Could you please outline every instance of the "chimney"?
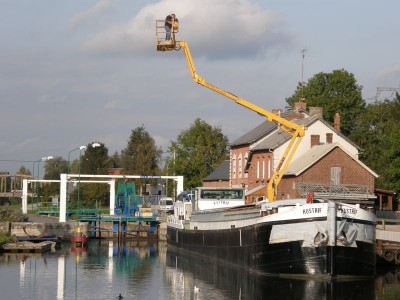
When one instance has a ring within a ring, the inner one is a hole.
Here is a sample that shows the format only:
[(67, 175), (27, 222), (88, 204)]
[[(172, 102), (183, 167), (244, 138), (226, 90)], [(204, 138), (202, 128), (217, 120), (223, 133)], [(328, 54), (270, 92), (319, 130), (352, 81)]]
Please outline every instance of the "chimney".
[(316, 146), (314, 145), (319, 145), (320, 143), (320, 135), (311, 135), (311, 147)]
[(338, 112), (335, 114), (334, 121), (334, 127), (336, 131), (340, 132), (341, 122), (340, 123), (340, 118), (341, 118)]
[(332, 143), (333, 139), (333, 133), (326, 133), (326, 143), (328, 144)]
[(310, 107), (309, 109), (309, 113), (310, 117), (314, 116), (315, 115), (319, 116), (321, 119), (323, 116), (323, 108), (321, 107)]
[(272, 109), (272, 113), (277, 115), (280, 116), (282, 112), (282, 110), (280, 109)]
[(305, 112), (306, 110), (306, 102), (304, 100), (300, 100), (299, 102), (294, 103), (293, 110), (296, 112)]

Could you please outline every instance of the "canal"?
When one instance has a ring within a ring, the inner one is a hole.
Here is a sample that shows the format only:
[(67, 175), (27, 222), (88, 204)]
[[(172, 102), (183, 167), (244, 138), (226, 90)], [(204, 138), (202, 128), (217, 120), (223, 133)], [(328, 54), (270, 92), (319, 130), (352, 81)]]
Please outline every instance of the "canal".
[(250, 274), (244, 271), (198, 259), (183, 253), (179, 254), (171, 252), (164, 242), (131, 241), (118, 245), (115, 241), (101, 240), (91, 240), (87, 248), (77, 248), (65, 242), (60, 249), (42, 254), (34, 253), (0, 253), (0, 299), (14, 300), (33, 299), (123, 299), (153, 300), (160, 299), (182, 300), (191, 299), (196, 300), (205, 299), (210, 300), (239, 299), (400, 299), (400, 269), (392, 268), (378, 269), (376, 278), (369, 280), (327, 281), (321, 280), (287, 279)]

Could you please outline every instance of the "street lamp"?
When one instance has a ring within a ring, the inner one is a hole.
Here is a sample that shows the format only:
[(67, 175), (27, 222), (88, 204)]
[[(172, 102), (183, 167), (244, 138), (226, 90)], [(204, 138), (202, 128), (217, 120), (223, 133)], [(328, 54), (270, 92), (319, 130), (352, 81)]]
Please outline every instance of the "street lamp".
[[(70, 154), (74, 151), (79, 149), (81, 154), (81, 151), (87, 148), (87, 146), (80, 146), (76, 148), (75, 148), (70, 151), (69, 150), (68, 157), (68, 169), (67, 174), (71, 173), (70, 172)], [(94, 148), (99, 147), (102, 145), (99, 143), (95, 142), (90, 145)]]
[(80, 168), (81, 154), (82, 150), (84, 150), (88, 147), (84, 146), (82, 146), (79, 148), (79, 152), (78, 167), (78, 211), (80, 208)]
[[(45, 161), (51, 160), (55, 157), (51, 156), (47, 156), (33, 162), (32, 175), (32, 177), (34, 177), (35, 163), (38, 163), (37, 170), (38, 171), (37, 175), (38, 181), (40, 178), (40, 170), (39, 168), (40, 162)], [(36, 210), (38, 210), (38, 182), (36, 182)]]
[[(68, 152), (68, 175), (70, 172), (70, 155), (73, 151), (78, 150), (79, 150), (78, 169), (78, 205), (77, 205), (79, 210), (80, 208), (80, 165), (81, 155), (83, 150), (87, 149), (87, 146), (80, 146)], [(90, 145), (94, 148), (99, 147), (102, 145), (99, 143), (95, 142), (91, 144)]]
[(68, 157), (68, 169), (67, 174), (71, 173), (70, 172), (70, 154), (74, 151), (79, 149), (80, 151), (87, 148), (87, 146), (81, 146), (76, 148), (75, 148), (70, 151), (69, 150)]

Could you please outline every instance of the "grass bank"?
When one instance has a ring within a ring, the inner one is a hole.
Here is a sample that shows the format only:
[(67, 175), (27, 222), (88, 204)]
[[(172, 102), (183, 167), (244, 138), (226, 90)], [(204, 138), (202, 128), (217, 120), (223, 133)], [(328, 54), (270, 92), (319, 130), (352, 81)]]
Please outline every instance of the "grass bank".
[[(0, 207), (0, 222), (21, 222), (26, 221), (27, 217), (23, 215), (22, 215), (20, 207), (15, 207), (11, 205), (7, 206)], [(6, 233), (0, 232), (0, 245), (10, 242), (11, 239), (8, 233)]]
[(0, 231), (0, 245), (2, 245), (9, 242), (11, 239), (9, 235), (4, 233), (1, 233)]

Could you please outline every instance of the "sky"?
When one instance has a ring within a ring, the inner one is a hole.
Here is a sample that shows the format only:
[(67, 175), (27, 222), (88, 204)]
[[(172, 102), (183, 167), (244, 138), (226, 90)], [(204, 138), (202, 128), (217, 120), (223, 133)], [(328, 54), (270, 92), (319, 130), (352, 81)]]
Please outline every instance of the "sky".
[[(175, 141), (181, 132), (190, 128), (197, 118), (221, 129), (231, 142), (264, 121), (261, 116), (195, 83), (191, 78), (183, 51), (156, 52), (155, 20), (163, 20), (168, 14), (175, 13), (181, 25), (176, 39), (188, 42), (198, 74), (204, 77), (206, 81), (268, 110), (286, 107), (285, 99), (293, 94), (299, 82), (306, 81), (317, 73), (343, 69), (354, 75), (367, 103), (374, 102), (378, 87), (400, 88), (400, 0), (351, 0), (163, 0), (159, 1), (133, 0), (0, 0), (0, 171), (16, 172), (22, 164), (32, 170), (33, 162), (48, 156), (76, 159), (80, 152), (75, 148), (94, 142), (104, 143), (111, 155), (126, 148), (132, 130), (143, 125), (163, 151), (167, 151), (170, 141)], [(301, 54), (306, 48), (304, 61)]]

